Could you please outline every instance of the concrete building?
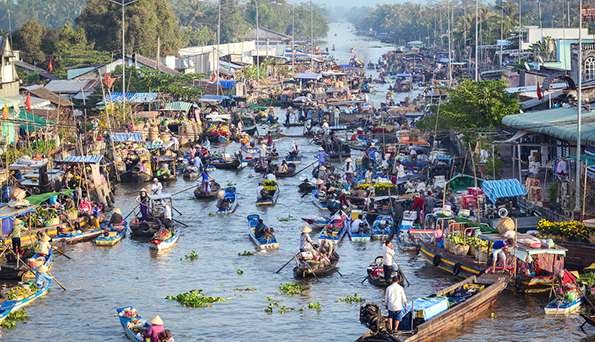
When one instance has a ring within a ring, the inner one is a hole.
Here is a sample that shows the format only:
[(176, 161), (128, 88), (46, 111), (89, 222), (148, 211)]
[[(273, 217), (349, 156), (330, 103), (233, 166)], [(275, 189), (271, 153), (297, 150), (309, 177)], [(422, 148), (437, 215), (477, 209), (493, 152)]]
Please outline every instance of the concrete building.
[(19, 94), (19, 88), (20, 80), (17, 73), (16, 68), (17, 57), (11, 47), (9, 40), (5, 37), (0, 36), (0, 97), (17, 97)]
[(245, 64), (253, 64), (253, 55), (256, 48), (256, 41), (252, 40), (243, 42), (215, 45), (211, 45), (196, 47), (189, 47), (180, 49), (178, 53), (181, 59), (185, 59), (191, 67), (192, 71), (196, 73), (209, 74), (217, 70), (217, 62), (225, 57), (232, 63)]
[[(531, 45), (535, 43), (540, 42), (543, 38), (548, 37), (552, 38), (554, 40), (578, 40), (579, 36), (579, 28), (540, 28), (537, 26), (524, 26), (524, 37), (521, 49), (526, 50), (530, 49)], [(589, 40), (595, 40), (595, 35), (589, 34), (588, 28), (582, 28), (582, 39)]]

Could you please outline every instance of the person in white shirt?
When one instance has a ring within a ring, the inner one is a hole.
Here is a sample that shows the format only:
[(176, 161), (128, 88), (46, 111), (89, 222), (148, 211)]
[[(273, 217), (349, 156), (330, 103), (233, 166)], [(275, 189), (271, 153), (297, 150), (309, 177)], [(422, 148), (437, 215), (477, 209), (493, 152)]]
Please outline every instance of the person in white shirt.
[(406, 176), (405, 169), (403, 165), (401, 164), (400, 160), (396, 159), (395, 162), (393, 169), (393, 172), (396, 173), (398, 179)]
[(151, 191), (153, 195), (157, 195), (161, 194), (163, 187), (161, 183), (157, 178), (153, 178), (153, 183), (151, 187)]
[(383, 248), (384, 248), (383, 264), (384, 280), (389, 281), (392, 274), (393, 268), (393, 261), (395, 252), (394, 251), (394, 247), (392, 243), (389, 239), (387, 239), (384, 244)]
[(386, 307), (388, 310), (388, 326), (389, 332), (396, 333), (398, 329), (399, 323), (402, 320), (406, 313), (405, 306), (406, 308), (407, 301), (404, 289), (400, 284), (401, 280), (399, 276), (396, 275), (392, 277), (392, 284), (387, 287), (385, 294), (385, 299)]

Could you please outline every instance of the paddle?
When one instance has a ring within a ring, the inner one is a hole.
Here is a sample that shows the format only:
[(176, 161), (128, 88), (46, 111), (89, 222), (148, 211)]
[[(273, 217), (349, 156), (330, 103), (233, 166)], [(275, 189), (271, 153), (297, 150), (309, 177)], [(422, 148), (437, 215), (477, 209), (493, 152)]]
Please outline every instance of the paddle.
[(362, 284), (367, 280), (368, 280), (368, 276), (367, 276), (359, 283)]
[(291, 261), (295, 259), (296, 256), (295, 255), (293, 256), (280, 268), (275, 272), (277, 274), (287, 266)]
[(189, 227), (190, 226), (176, 219), (172, 219), (173, 221), (185, 227)]
[(178, 210), (176, 208), (172, 206), (172, 209), (181, 216), (183, 216), (183, 214)]
[(193, 186), (182, 190), (175, 193), (171, 195), (172, 197), (184, 192), (189, 190), (197, 188), (196, 187), (196, 185), (193, 185)]
[(308, 165), (295, 173), (294, 176), (298, 175), (300, 173), (308, 168), (318, 162), (319, 161), (314, 161), (314, 162)]
[(70, 260), (72, 260), (72, 258), (64, 253), (63, 251), (58, 248), (55, 248), (54, 250), (61, 255), (65, 257)]
[(336, 272), (342, 277), (343, 277), (342, 273), (337, 269), (336, 268)]
[(141, 204), (137, 204), (124, 218), (125, 221), (140, 205)]

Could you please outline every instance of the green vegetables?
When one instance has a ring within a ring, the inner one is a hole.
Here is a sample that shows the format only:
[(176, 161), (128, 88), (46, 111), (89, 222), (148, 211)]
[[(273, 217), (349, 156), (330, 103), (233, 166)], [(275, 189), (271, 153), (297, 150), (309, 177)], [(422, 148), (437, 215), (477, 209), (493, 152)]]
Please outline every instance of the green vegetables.
[(338, 302), (343, 302), (349, 304), (363, 303), (365, 300), (365, 299), (361, 297), (356, 293), (353, 295), (349, 295), (338, 299)]
[(214, 297), (208, 296), (204, 294), (202, 289), (195, 289), (187, 292), (181, 293), (175, 296), (167, 296), (166, 299), (170, 300), (174, 300), (183, 305), (189, 307), (198, 308), (211, 307), (213, 303), (223, 302), (226, 300), (222, 297)]
[(580, 275), (578, 281), (588, 287), (595, 287), (595, 272), (590, 272)]
[(184, 255), (184, 257), (180, 259), (180, 260), (193, 262), (197, 260), (198, 260), (199, 256), (197, 251), (195, 250), (191, 250), (191, 251)]
[(246, 250), (245, 250), (242, 252), (238, 253), (238, 256), (253, 256), (254, 254), (254, 252)]
[(0, 327), (7, 329), (14, 329), (19, 321), (24, 321), (28, 319), (28, 315), (24, 309), (23, 309), (16, 311), (9, 314), (5, 320), (0, 323)]
[(280, 284), (279, 288), (282, 294), (289, 296), (293, 296), (302, 294), (306, 289), (302, 284), (290, 282), (291, 283)]

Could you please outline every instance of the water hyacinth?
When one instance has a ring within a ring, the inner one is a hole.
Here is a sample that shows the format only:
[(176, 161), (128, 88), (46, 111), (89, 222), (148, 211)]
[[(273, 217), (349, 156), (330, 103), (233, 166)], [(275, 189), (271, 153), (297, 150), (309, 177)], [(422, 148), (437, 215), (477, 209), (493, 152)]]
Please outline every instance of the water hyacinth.
[(279, 288), (282, 294), (289, 296), (293, 296), (302, 294), (306, 289), (302, 284), (290, 282), (291, 283), (280, 284)]
[(186, 254), (181, 260), (189, 261), (192, 262), (198, 260), (199, 256), (197, 251), (196, 250), (192, 250)]
[(349, 304), (357, 304), (362, 303), (366, 300), (365, 299), (361, 297), (356, 293), (353, 295), (349, 295), (342, 298), (338, 299), (338, 302), (341, 302)]
[(24, 309), (22, 309), (11, 313), (0, 323), (0, 327), (7, 329), (14, 329), (19, 321), (24, 321), (28, 319), (28, 315)]
[(211, 307), (213, 303), (223, 302), (226, 300), (222, 297), (213, 297), (204, 295), (202, 289), (195, 289), (187, 292), (181, 293), (175, 296), (170, 295), (165, 298), (169, 300), (174, 300), (181, 304), (185, 306), (197, 308), (198, 307)]

